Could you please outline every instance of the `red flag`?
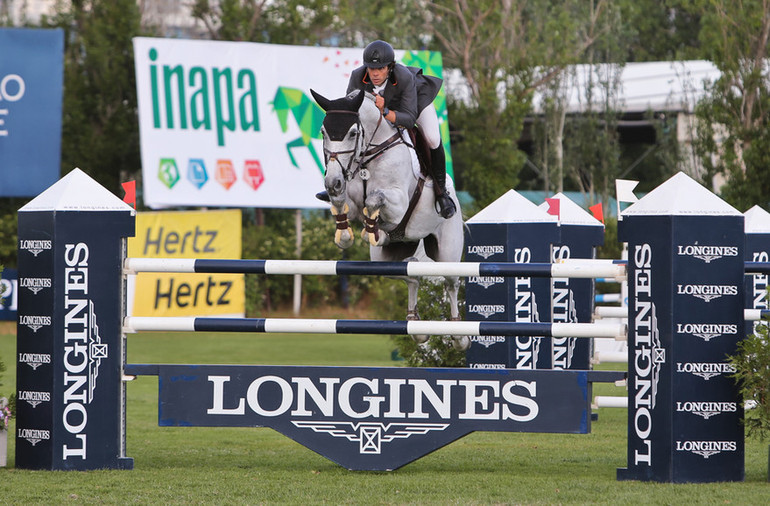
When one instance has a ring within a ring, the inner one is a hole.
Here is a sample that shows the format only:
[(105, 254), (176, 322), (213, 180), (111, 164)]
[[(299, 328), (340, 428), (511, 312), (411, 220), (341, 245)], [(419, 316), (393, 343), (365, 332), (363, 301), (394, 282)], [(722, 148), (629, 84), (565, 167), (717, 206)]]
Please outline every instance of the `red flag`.
[(602, 203), (599, 203), (595, 205), (590, 207), (589, 208), (589, 209), (594, 217), (595, 218), (600, 221), (604, 224), (603, 208)]
[(560, 217), (560, 200), (557, 198), (545, 198), (545, 200), (549, 205), (547, 212), (548, 214), (553, 215)]
[(125, 196), (123, 197), (123, 201), (132, 206), (135, 210), (136, 206), (136, 181), (135, 180), (122, 183), (123, 190), (125, 191)]

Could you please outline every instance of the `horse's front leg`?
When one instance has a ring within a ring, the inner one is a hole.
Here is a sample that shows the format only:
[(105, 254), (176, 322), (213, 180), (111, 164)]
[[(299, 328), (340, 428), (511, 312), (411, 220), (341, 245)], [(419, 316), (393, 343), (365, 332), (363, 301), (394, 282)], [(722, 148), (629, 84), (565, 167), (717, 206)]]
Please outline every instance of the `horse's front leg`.
[(390, 224), (391, 228), (400, 222), (406, 210), (408, 203), (405, 194), (397, 189), (385, 190), (380, 190), (371, 191), (365, 202), (365, 206), (363, 210), (365, 227), (362, 231), (362, 238), (373, 246), (382, 246), (388, 243), (390, 239), (388, 233), (381, 229), (380, 224), (385, 223)]
[(331, 207), (331, 212), (334, 216), (336, 225), (334, 240), (335, 244), (341, 249), (349, 248), (354, 242), (354, 234), (350, 226), (348, 216), (350, 209), (347, 203), (343, 201), (341, 204), (335, 204), (333, 201)]

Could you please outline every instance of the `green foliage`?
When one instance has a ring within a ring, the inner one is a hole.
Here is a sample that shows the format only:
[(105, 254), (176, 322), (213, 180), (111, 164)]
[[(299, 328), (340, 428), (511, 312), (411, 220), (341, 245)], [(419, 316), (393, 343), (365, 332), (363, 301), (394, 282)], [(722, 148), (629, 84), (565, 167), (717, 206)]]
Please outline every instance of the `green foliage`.
[(770, 4), (756, 0), (737, 2), (722, 0), (699, 0), (694, 3), (703, 9), (702, 26), (699, 37), (707, 56), (721, 72), (720, 78), (706, 86), (706, 98), (699, 103), (696, 112), (698, 121), (696, 151), (707, 172), (706, 181), (718, 175), (728, 179), (721, 195), (731, 204), (743, 210), (757, 203), (767, 207), (770, 187), (770, 174), (767, 170), (770, 148), (770, 135), (768, 131), (768, 116), (770, 109), (770, 79), (765, 68), (768, 55), (767, 33), (770, 29)]
[(62, 173), (66, 173), (78, 166), (112, 192), (120, 194), (120, 183), (140, 168), (139, 138), (137, 114), (137, 105), (132, 38), (140, 34), (140, 13), (136, 0), (83, 0), (58, 4), (57, 14), (43, 21), (44, 26), (64, 28), (65, 34), (63, 119), (62, 127)]
[(0, 263), (9, 266), (15, 266), (18, 241), (17, 234), (17, 216), (16, 209), (11, 205), (4, 205), (0, 201)]
[(734, 374), (744, 401), (756, 401), (756, 407), (745, 411), (744, 423), (749, 436), (758, 436), (761, 441), (770, 434), (770, 331), (767, 320), (757, 325), (755, 333), (747, 336), (739, 342), (736, 354), (729, 357), (730, 363), (737, 369)]
[[(454, 349), (451, 338), (447, 336), (439, 336), (435, 335), (429, 337), (429, 341), (422, 345), (418, 345), (411, 336), (394, 336), (401, 357), (404, 357), (408, 366), (419, 367), (465, 367), (465, 352)], [(443, 279), (437, 278), (435, 281), (427, 277), (420, 285), (418, 296), (418, 312), (421, 320), (438, 321), (450, 321), (449, 299), (446, 295)], [(461, 288), (460, 303), (461, 318), (463, 313), (462, 303), (463, 299)]]

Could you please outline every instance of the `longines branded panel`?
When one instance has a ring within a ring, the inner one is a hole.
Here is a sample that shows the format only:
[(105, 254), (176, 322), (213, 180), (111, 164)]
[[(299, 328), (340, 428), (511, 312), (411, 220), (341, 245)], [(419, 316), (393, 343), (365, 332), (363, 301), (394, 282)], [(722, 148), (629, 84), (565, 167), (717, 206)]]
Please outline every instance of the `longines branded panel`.
[(687, 482), (736, 481), (743, 479), (743, 436), (741, 403), (731, 377), (732, 367), (725, 360), (726, 355), (734, 352), (742, 325), (743, 291), (743, 225), (741, 216), (628, 216), (622, 221), (620, 238), (629, 242), (629, 301), (632, 317), (629, 322), (629, 415), (628, 467), (617, 472), (620, 479)]
[(50, 396), (54, 379), (53, 349), (54, 335), (53, 318), (54, 296), (50, 281), (53, 276), (53, 216), (49, 213), (20, 213), (18, 219), (19, 240), (17, 253), (19, 284), (17, 339), (17, 401), (16, 466), (22, 468), (51, 468), (54, 406), (50, 401), (37, 403), (28, 402), (29, 396), (42, 397), (45, 393)]
[[(744, 283), (744, 292), (746, 300), (746, 307), (752, 309), (768, 309), (767, 291), (768, 287), (768, 274), (754, 274), (745, 276)], [(745, 256), (745, 261), (762, 262), (766, 262), (770, 261), (770, 234), (750, 233), (746, 233), (745, 238), (746, 249)], [(745, 321), (745, 330), (746, 334), (753, 334), (760, 321)]]
[[(552, 322), (572, 322), (589, 323), (593, 322), (594, 296), (594, 279), (554, 278), (552, 282)], [(560, 237), (559, 244), (553, 247), (553, 262), (569, 259), (595, 258), (595, 247), (603, 243), (604, 231), (602, 226), (590, 226), (563, 224), (560, 227)], [(586, 370), (591, 368), (592, 340), (577, 338), (553, 338), (553, 368), (558, 369), (569, 369)]]
[(345, 467), (358, 470), (388, 470), (400, 467), (473, 431), (523, 431), (584, 433), (590, 430), (589, 387), (586, 371), (529, 371), (511, 370), (266, 366), (208, 366), (162, 365), (159, 369), (159, 424), (167, 426), (268, 426)]
[[(472, 277), (466, 279), (466, 319), (474, 321), (494, 320), (524, 322), (550, 322), (550, 280), (546, 278), (516, 277)], [(503, 261), (521, 263), (550, 262), (550, 246), (559, 237), (555, 223), (469, 223), (466, 231), (465, 261)], [(528, 336), (518, 336), (498, 339), (495, 343), (487, 339), (474, 341), (466, 355), (468, 366), (474, 368), (492, 368), (547, 369), (552, 367), (552, 339)]]
[(19, 264), (20, 294), (18, 332), (18, 412), (16, 443), (16, 463), (19, 468), (74, 470), (131, 467), (131, 459), (121, 459), (121, 435), (117, 393), (121, 388), (120, 353), (122, 238), (133, 234), (133, 218), (129, 212), (19, 211)]

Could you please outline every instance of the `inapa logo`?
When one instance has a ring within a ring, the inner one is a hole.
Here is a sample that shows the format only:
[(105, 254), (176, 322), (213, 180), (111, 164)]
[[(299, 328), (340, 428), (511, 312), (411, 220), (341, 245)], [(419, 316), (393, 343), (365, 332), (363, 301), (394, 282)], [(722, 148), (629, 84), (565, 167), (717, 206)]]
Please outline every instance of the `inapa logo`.
[(158, 174), (158, 179), (169, 189), (173, 188), (180, 179), (180, 174), (174, 158), (162, 158), (159, 163)]
[(231, 160), (222, 159), (218, 160), (217, 159), (215, 180), (227, 190), (229, 190), (236, 181), (237, 177)]
[(194, 186), (200, 189), (208, 182), (208, 175), (205, 167), (205, 163), (203, 159), (190, 159), (188, 163), (187, 178)]

